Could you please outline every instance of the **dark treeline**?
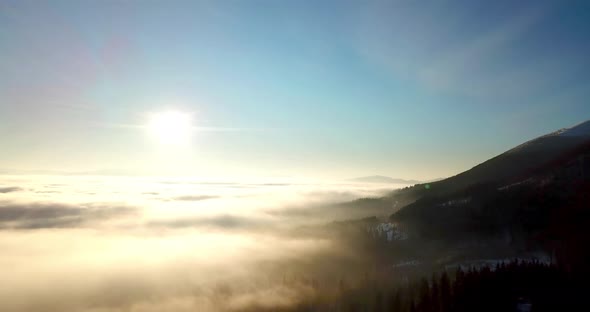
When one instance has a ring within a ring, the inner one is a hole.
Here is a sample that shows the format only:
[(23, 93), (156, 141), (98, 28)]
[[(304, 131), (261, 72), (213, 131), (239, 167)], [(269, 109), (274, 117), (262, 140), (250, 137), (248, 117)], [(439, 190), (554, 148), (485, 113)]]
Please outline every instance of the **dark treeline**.
[(562, 311), (587, 305), (587, 299), (588, 281), (582, 279), (578, 276), (568, 274), (556, 267), (535, 262), (514, 262), (507, 264), (500, 264), (493, 268), (486, 267), (464, 271), (460, 269), (456, 271), (452, 280), (445, 271), (440, 275), (435, 274), (429, 279), (424, 278), (420, 282), (405, 288), (398, 288), (395, 292), (389, 294), (389, 301), (386, 306), (381, 303), (382, 299), (377, 294), (373, 311), (402, 311), (439, 312), (458, 311)]
[[(590, 311), (587, 297), (590, 293), (589, 280), (584, 276), (570, 273), (556, 266), (535, 262), (514, 262), (498, 264), (494, 267), (473, 268), (465, 270), (459, 269), (452, 273), (443, 272), (412, 282), (402, 279), (375, 279), (369, 278), (354, 286), (348, 286), (344, 280), (340, 281), (334, 290), (332, 286), (323, 288), (321, 283), (312, 282), (315, 294), (295, 307), (278, 310), (293, 311), (384, 312), (421, 312), (518, 311)], [(258, 306), (257, 311), (266, 311)]]

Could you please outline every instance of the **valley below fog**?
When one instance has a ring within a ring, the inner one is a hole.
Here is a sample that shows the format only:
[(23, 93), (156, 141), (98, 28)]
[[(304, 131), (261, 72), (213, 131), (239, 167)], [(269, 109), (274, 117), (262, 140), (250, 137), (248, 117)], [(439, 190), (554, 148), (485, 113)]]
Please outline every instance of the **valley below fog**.
[(180, 178), (149, 178), (78, 176), (2, 176), (0, 180), (0, 247), (3, 253), (0, 261), (3, 271), (0, 289), (0, 311), (237, 311), (253, 309), (279, 309), (298, 304), (307, 296), (313, 296), (316, 283), (342, 283), (343, 276), (366, 275), (366, 263), (374, 263), (360, 248), (362, 240), (390, 229), (376, 229), (377, 219), (356, 231), (331, 230), (334, 226), (351, 220), (372, 216), (387, 217), (394, 209), (393, 205), (380, 204), (359, 207), (353, 201), (360, 198), (379, 198), (401, 185), (342, 182), (290, 181), (275, 178), (239, 182), (229, 181), (204, 181)]

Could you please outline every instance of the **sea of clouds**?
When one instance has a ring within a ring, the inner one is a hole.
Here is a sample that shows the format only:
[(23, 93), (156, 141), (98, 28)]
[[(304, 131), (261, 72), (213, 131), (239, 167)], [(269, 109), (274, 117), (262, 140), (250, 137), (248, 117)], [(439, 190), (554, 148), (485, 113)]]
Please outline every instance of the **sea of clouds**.
[[(381, 196), (398, 186), (393, 185), (275, 179), (226, 180), (204, 180), (185, 178), (153, 177), (45, 176), (0, 176), (0, 266), (3, 270), (0, 288), (0, 311), (237, 311), (265, 307), (271, 309), (295, 304), (311, 290), (301, 285), (284, 282), (287, 275), (295, 276), (313, 267), (322, 266), (326, 259), (353, 259), (355, 255), (345, 250), (337, 240), (326, 236), (296, 235), (298, 227), (321, 225), (331, 221), (371, 215), (372, 211), (362, 211), (356, 214), (340, 209), (337, 204), (360, 198)], [(328, 264), (320, 271), (325, 273), (336, 266)]]

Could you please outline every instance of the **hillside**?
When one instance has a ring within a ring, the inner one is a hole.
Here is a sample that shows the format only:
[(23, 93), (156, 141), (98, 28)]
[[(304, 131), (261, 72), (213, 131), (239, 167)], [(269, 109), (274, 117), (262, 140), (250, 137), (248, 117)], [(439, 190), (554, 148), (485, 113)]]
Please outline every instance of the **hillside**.
[[(488, 246), (492, 243), (518, 251), (542, 250), (561, 258), (563, 263), (574, 266), (581, 266), (584, 261), (590, 259), (583, 242), (590, 238), (586, 230), (590, 225), (590, 136), (586, 135), (588, 122), (580, 124), (581, 130), (576, 127), (559, 131), (525, 143), (454, 177), (430, 184), (430, 188), (420, 185), (402, 190), (392, 195), (393, 200), (406, 200), (407, 204), (391, 216), (392, 221), (403, 224), (416, 239), (444, 241), (451, 245), (464, 245), (467, 240)], [(577, 135), (562, 135), (569, 132)]]
[(573, 127), (560, 130), (529, 141), (482, 163), (466, 171), (452, 177), (435, 182), (418, 184), (412, 187), (398, 191), (392, 196), (397, 200), (413, 201), (427, 196), (441, 196), (462, 190), (468, 187), (478, 184), (488, 184), (499, 185), (512, 181), (517, 181), (530, 174), (536, 169), (564, 154), (582, 145), (590, 140), (590, 120)]

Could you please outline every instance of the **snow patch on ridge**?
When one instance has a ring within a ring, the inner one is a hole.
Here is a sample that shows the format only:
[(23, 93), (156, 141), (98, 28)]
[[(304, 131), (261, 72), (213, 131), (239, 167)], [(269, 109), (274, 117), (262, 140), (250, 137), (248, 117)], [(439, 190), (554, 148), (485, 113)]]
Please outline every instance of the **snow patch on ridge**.
[(564, 128), (552, 133), (552, 135), (557, 136), (569, 137), (578, 136), (590, 136), (590, 120), (583, 122), (570, 128)]
[(376, 225), (367, 227), (367, 232), (372, 235), (373, 238), (384, 238), (390, 242), (394, 240), (405, 240), (409, 237), (406, 233), (402, 232), (400, 228), (392, 223), (389, 222), (385, 223), (380, 223)]

